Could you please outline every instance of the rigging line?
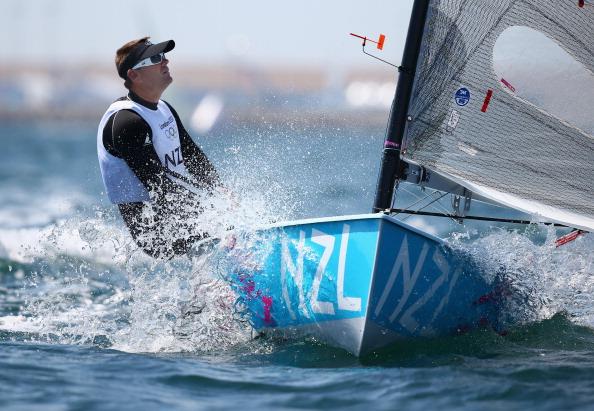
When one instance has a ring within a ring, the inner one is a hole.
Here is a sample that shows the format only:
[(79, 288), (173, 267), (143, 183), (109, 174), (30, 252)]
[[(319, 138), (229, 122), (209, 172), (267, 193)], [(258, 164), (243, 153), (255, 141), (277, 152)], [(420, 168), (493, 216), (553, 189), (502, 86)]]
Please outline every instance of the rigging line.
[[(434, 191), (430, 194), (424, 196), (420, 196), (415, 193), (411, 190), (405, 189), (407, 188), (403, 188), (401, 189), (405, 191), (409, 194), (417, 198), (417, 199), (418, 200), (404, 208), (409, 209), (413, 207), (431, 197), (434, 197), (435, 194), (440, 194), (440, 192), (436, 190)], [(394, 208), (395, 198), (394, 198), (392, 202), (392, 208)], [(426, 207), (421, 208), (422, 209)]]
[(416, 193), (412, 190), (410, 190), (405, 187), (401, 188), (398, 188), (403, 191), (404, 191), (408, 194), (415, 197), (418, 201), (406, 207), (407, 208), (409, 208), (415, 205), (419, 202), (429, 197), (435, 195), (436, 191), (431, 192), (430, 194), (426, 194), (422, 196)]
[[(402, 217), (402, 221), (408, 219), (411, 215), (417, 213), (415, 214), (423, 215), (418, 213), (423, 213), (423, 211), (422, 210), (428, 207), (434, 203), (438, 201), (450, 193), (444, 192), (443, 194), (429, 203), (424, 206), (420, 209), (415, 211), (413, 210), (408, 210), (412, 212), (408, 213), (404, 213), (406, 214), (410, 214), (403, 218)], [(433, 193), (438, 193), (437, 191)], [(443, 214), (441, 215), (445, 215), (447, 214)], [(454, 217), (449, 216), (452, 218)], [(398, 214), (397, 212), (396, 215)]]
[[(429, 203), (417, 210), (419, 212), (423, 212), (423, 210), (440, 200), (450, 193), (444, 192), (443, 194)], [(448, 215), (449, 215), (452, 220), (455, 221), (456, 221), (454, 217), (449, 213), (446, 212), (443, 214)], [(411, 214), (410, 214), (405, 217), (401, 220), (403, 221), (411, 217)]]
[[(434, 203), (438, 201), (450, 193), (447, 192), (444, 192), (443, 194), (426, 205), (417, 211), (422, 211), (424, 209), (428, 207)], [(438, 191), (435, 192), (438, 193)]]
[[(558, 223), (546, 222), (537, 222), (528, 220), (510, 219), (490, 217), (476, 216), (467, 216), (463, 217), (460, 217), (460, 219), (465, 219), (483, 221), (499, 222), (530, 225), (528, 224), (539, 224), (550, 225), (556, 227), (561, 227), (570, 228), (572, 227), (562, 224)], [(448, 214), (444, 214), (431, 212), (410, 210), (402, 209), (390, 209), (389, 212), (398, 214), (399, 213), (437, 217), (445, 217), (452, 218), (452, 216)]]
[[(423, 200), (428, 199), (433, 199), (429, 203), (421, 207), (420, 207), (418, 211), (421, 211), (438, 201), (448, 194), (447, 192), (442, 193), (438, 191), (434, 191), (431, 195), (426, 196)], [(414, 204), (408, 207), (409, 208), (421, 202), (422, 201), (419, 201)]]
[(362, 49), (363, 53), (374, 58), (387, 64), (396, 68), (400, 71), (402, 70), (401, 66), (398, 66), (389, 62), (374, 55), (365, 51), (365, 44), (363, 44)]
[[(444, 197), (448, 194), (452, 194), (454, 193), (444, 192), (440, 190), (432, 189), (432, 193), (423, 197), (419, 196), (411, 190), (408, 190), (404, 187), (403, 190), (419, 199), (420, 200), (406, 207), (407, 210), (426, 199), (441, 194), (441, 196), (430, 203), (420, 208), (419, 211), (420, 211), (426, 208), (437, 201), (438, 201)], [(444, 214), (449, 214), (446, 207), (438, 203), (435, 207), (442, 209)], [(425, 191), (425, 187), (422, 187), (423, 191)], [(421, 184), (418, 185), (421, 186)]]
[[(459, 222), (456, 218), (456, 216), (449, 212), (448, 213), (448, 209), (440, 203), (437, 203), (434, 208), (441, 209), (444, 215), (449, 215), (454, 222), (459, 223)], [(425, 207), (420, 210), (420, 211), (424, 209)], [(450, 193), (448, 194), (452, 194), (452, 195), (454, 194)]]

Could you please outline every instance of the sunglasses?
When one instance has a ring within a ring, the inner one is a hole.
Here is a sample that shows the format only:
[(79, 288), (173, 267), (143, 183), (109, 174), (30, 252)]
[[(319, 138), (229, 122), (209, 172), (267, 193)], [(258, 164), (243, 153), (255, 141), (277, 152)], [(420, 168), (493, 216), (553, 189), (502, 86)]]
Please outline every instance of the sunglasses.
[(160, 64), (165, 58), (165, 53), (159, 53), (159, 54), (146, 58), (137, 63), (136, 65), (131, 68), (133, 69), (137, 69), (154, 65)]

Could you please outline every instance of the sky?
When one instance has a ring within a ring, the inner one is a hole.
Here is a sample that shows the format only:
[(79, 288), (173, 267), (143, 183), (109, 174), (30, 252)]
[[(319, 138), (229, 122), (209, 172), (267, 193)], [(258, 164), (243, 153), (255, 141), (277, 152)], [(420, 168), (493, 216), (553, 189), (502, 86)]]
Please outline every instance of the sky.
[(129, 40), (150, 34), (155, 42), (171, 38), (177, 42), (174, 56), (178, 61), (190, 63), (245, 63), (257, 65), (326, 65), (330, 66), (353, 65), (369, 66), (370, 60), (360, 52), (360, 41), (350, 36), (349, 31), (377, 38), (381, 32), (387, 36), (386, 46), (380, 56), (396, 63), (400, 62), (413, 0), (208, 0), (103, 0), (99, 1), (77, 0), (0, 0), (0, 35), (6, 40), (0, 50), (0, 65), (15, 60), (27, 63), (112, 63), (116, 48)]

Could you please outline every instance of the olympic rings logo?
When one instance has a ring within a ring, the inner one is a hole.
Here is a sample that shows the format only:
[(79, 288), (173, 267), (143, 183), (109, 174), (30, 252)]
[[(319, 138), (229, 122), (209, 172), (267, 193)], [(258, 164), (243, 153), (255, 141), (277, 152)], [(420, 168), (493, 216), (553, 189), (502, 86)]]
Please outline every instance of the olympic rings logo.
[(167, 137), (172, 138), (174, 138), (176, 135), (176, 131), (174, 127), (172, 126), (167, 129), (164, 130), (165, 133)]

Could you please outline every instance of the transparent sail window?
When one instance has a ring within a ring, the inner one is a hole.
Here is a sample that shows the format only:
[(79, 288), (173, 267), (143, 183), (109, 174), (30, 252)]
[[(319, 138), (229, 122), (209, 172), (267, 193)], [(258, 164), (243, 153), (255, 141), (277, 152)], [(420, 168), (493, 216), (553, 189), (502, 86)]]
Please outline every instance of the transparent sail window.
[(494, 47), (494, 71), (499, 78), (501, 87), (519, 98), (529, 102), (541, 109), (594, 137), (594, 74), (554, 41), (541, 32), (527, 27), (517, 26), (508, 28), (501, 34)]

